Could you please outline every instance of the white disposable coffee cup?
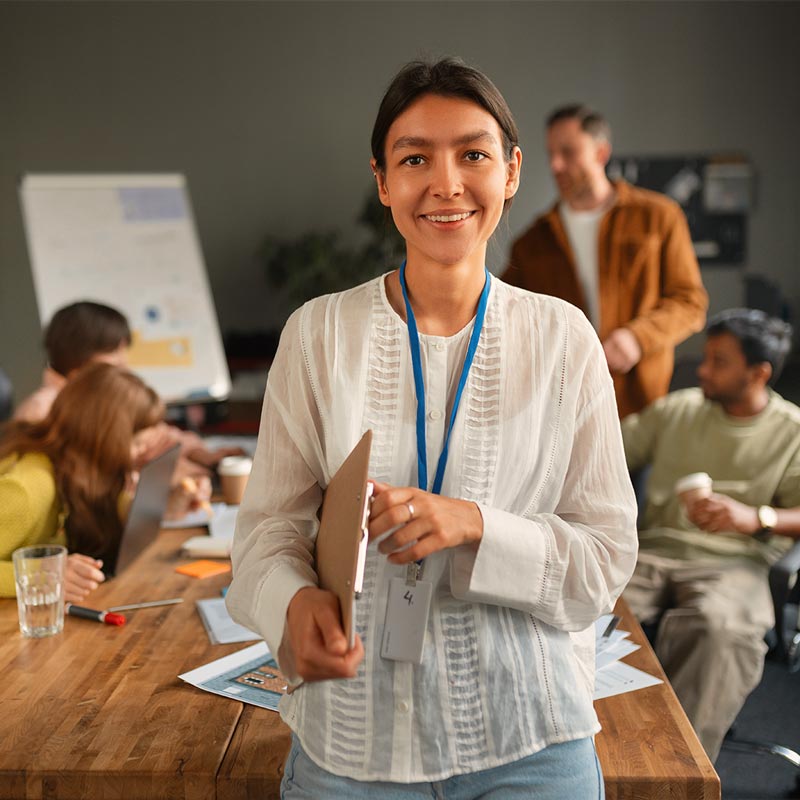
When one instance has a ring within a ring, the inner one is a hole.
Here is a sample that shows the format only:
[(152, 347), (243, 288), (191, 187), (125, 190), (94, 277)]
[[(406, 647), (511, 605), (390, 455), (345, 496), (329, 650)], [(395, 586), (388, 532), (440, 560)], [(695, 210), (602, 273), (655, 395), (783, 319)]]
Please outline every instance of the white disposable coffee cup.
[(228, 505), (237, 505), (241, 502), (252, 467), (252, 460), (244, 456), (229, 456), (220, 460), (217, 469), (224, 500)]
[(679, 479), (675, 485), (675, 492), (686, 509), (689, 509), (696, 501), (711, 496), (713, 482), (710, 476), (704, 472), (698, 472), (689, 474)]

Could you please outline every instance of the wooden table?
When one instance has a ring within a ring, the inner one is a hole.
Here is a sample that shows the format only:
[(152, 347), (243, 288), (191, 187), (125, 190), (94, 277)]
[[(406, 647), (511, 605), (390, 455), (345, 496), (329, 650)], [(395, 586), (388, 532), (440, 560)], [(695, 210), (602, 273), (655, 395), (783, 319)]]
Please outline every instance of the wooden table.
[[(0, 707), (4, 711), (0, 739), (0, 800), (23, 798), (110, 800), (205, 798), (277, 798), (283, 762), (289, 747), (289, 732), (277, 714), (201, 691), (179, 680), (177, 675), (246, 646), (209, 644), (193, 601), (216, 595), (229, 580), (228, 574), (199, 581), (174, 572), (183, 540), (198, 531), (165, 532), (124, 574), (101, 587), (91, 598), (91, 607), (100, 608), (151, 599), (185, 597), (183, 604), (127, 612), (128, 624), (118, 628), (68, 616), (63, 635), (30, 641), (19, 635), (15, 600), (0, 600)], [(719, 781), (667, 683), (596, 703), (604, 730), (596, 741), (605, 775), (608, 800), (694, 799), (720, 798)], [(643, 647), (628, 662), (664, 677), (639, 628), (622, 603), (623, 625)]]
[(173, 572), (176, 564), (182, 562), (180, 544), (199, 530), (165, 532), (125, 573), (100, 587), (86, 604), (98, 608), (156, 599), (185, 597), (183, 604), (126, 612), (128, 623), (119, 628), (67, 616), (63, 635), (28, 641), (19, 634), (15, 600), (0, 600), (0, 707), (4, 712), (0, 738), (0, 798), (165, 799), (248, 796), (225, 794), (243, 774), (236, 766), (237, 742), (253, 720), (260, 736), (272, 743), (262, 768), (269, 777), (262, 782), (263, 796), (277, 796), (280, 769), (288, 747), (289, 733), (275, 712), (246, 708), (240, 703), (201, 691), (179, 680), (177, 675), (242, 648), (245, 644), (211, 646), (195, 607), (195, 599), (217, 596), (230, 579), (230, 574), (199, 580)]
[(701, 745), (639, 624), (621, 598), (614, 609), (622, 618), (619, 628), (631, 632), (631, 639), (641, 645), (641, 649), (625, 658), (625, 662), (664, 680), (663, 684), (596, 701), (595, 708), (603, 729), (596, 737), (596, 746), (604, 774), (607, 800), (719, 800), (721, 793), (719, 778)]

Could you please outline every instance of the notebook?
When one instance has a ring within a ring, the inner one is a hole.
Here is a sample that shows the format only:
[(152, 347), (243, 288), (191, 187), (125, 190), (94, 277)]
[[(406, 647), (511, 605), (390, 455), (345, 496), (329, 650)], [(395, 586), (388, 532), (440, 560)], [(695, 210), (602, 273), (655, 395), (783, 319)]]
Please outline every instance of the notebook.
[(116, 558), (110, 563), (104, 564), (104, 570), (109, 577), (121, 572), (140, 555), (143, 550), (156, 539), (161, 527), (161, 521), (167, 506), (170, 492), (170, 483), (180, 450), (180, 445), (176, 445), (148, 463), (141, 469), (135, 494), (121, 538)]
[(212, 644), (225, 644), (259, 640), (261, 636), (234, 622), (226, 609), (224, 597), (197, 600), (196, 605), (205, 629)]
[(332, 478), (325, 492), (318, 535), (316, 541), (316, 563), (320, 587), (332, 591), (339, 599), (343, 628), (351, 649), (355, 643), (355, 602), (361, 591), (368, 541), (369, 500), (374, 486), (368, 480), (368, 473), (372, 431), (368, 430)]

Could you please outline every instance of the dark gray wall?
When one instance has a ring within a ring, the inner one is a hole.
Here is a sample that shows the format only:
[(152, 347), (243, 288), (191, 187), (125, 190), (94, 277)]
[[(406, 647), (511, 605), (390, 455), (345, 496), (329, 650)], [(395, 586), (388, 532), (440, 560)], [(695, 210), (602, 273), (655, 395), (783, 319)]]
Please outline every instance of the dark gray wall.
[(570, 2), (180, 3), (4, 3), (0, 12), (0, 358), (22, 394), (35, 386), (42, 362), (37, 316), (16, 192), (20, 172), (177, 171), (187, 174), (222, 330), (275, 328), (282, 322), (284, 311), (271, 295), (254, 256), (262, 236), (339, 227), (351, 230), (370, 183), (369, 132), (383, 88), (399, 65), (418, 55), (456, 54), (484, 69), (505, 94), (520, 123), (525, 158), (522, 189), (492, 252), (493, 267), (500, 268), (511, 237), (552, 200), (553, 191), (543, 156), (542, 118), (552, 106), (581, 98), (605, 111), (615, 128), (617, 152), (649, 154), (741, 151), (750, 156), (758, 174), (758, 204), (751, 217), (749, 258), (745, 269), (718, 268), (703, 270), (715, 310), (741, 301), (742, 272), (759, 271), (777, 281), (800, 309), (800, 150), (796, 144), (800, 127), (800, 50), (796, 45), (800, 4), (759, 2), (663, 3)]

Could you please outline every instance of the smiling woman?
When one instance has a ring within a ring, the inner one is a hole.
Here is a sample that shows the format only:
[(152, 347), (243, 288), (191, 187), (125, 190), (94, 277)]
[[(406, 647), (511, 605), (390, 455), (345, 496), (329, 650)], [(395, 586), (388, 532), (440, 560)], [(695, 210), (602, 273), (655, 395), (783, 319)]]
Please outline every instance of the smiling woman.
[[(513, 119), (502, 96), (485, 75), (453, 58), (432, 64), (412, 62), (395, 77), (381, 103), (373, 132), (371, 161), (380, 201), (389, 208), (407, 249), (401, 268), (349, 291), (314, 299), (287, 322), (267, 387), (255, 465), (239, 515), (233, 555), (235, 576), (227, 597), (232, 616), (263, 636), (298, 689), (282, 700), (281, 713), (296, 735), (282, 786), (282, 797), (476, 797), (602, 798), (603, 786), (591, 737), (599, 728), (592, 706), (594, 619), (610, 610), (633, 569), (636, 554), (635, 505), (625, 465), (612, 385), (598, 340), (582, 313), (559, 300), (515, 289), (492, 277), (485, 265), (487, 243), (519, 185), (522, 160)], [(348, 649), (335, 596), (318, 588), (313, 555), (323, 489), (366, 429), (373, 430), (370, 469), (375, 491), (369, 521), (370, 547), (355, 622), (356, 644)]]
[[(428, 94), (415, 102), (396, 118), (387, 131), (383, 152), (387, 153), (384, 166), (379, 166), (378, 158), (371, 159), (381, 202), (390, 208), (396, 226), (406, 241), (408, 278), (410, 286), (418, 276), (438, 275), (452, 285), (456, 274), (482, 288), (487, 244), (499, 221), (505, 204), (518, 189), (522, 155), (518, 146), (512, 145), (507, 157), (503, 144), (504, 132), (489, 112), (469, 99)], [(456, 327), (442, 334), (454, 333), (466, 324), (474, 313), (474, 299), (459, 287), (459, 293), (467, 303), (458, 316), (448, 321)], [(402, 313), (397, 280), (390, 281), (390, 300)]]

